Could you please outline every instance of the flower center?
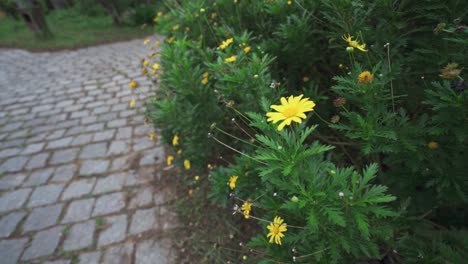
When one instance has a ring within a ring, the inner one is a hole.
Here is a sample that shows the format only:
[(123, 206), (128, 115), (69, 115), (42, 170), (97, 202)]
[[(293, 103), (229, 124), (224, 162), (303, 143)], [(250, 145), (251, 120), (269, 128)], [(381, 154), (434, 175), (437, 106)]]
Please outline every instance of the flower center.
[(296, 116), (298, 112), (298, 108), (293, 106), (290, 106), (290, 107), (284, 110), (283, 114), (286, 118), (290, 118)]
[(278, 235), (280, 233), (279, 229), (280, 225), (276, 224), (275, 223), (271, 231), (273, 234)]

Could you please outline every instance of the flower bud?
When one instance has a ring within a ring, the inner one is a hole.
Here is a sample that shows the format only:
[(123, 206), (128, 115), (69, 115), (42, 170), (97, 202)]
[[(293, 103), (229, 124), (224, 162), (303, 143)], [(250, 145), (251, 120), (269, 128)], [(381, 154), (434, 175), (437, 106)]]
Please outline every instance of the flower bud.
[(350, 53), (354, 52), (354, 48), (352, 47), (347, 47), (346, 50), (346, 52)]

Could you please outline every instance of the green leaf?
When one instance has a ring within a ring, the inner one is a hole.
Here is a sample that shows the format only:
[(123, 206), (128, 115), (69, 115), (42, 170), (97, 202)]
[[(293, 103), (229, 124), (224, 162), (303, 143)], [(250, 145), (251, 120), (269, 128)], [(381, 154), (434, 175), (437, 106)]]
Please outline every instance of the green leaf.
[(334, 224), (338, 225), (342, 227), (345, 227), (346, 225), (345, 218), (344, 220), (343, 213), (337, 208), (323, 207), (322, 209), (325, 215), (327, 216), (328, 220)]
[(367, 220), (367, 217), (362, 214), (358, 212), (354, 211), (354, 218), (357, 224), (358, 228), (361, 233), (362, 236), (367, 240), (369, 240), (370, 235), (369, 230), (369, 224)]
[(309, 226), (313, 232), (317, 232), (318, 230), (318, 221), (317, 216), (313, 209), (309, 212), (309, 213), (307, 217), (307, 222)]

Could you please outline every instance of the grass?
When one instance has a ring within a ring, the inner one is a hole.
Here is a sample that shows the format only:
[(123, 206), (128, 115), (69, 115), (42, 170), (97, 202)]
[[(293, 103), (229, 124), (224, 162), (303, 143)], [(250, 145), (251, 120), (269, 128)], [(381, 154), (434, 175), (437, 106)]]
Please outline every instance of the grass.
[(7, 47), (20, 48), (34, 51), (47, 50), (72, 49), (76, 48), (128, 39), (137, 38), (149, 35), (153, 33), (152, 29), (148, 28), (144, 30), (137, 26), (124, 26), (120, 27), (114, 26), (109, 16), (101, 16), (91, 17), (80, 14), (75, 9), (57, 10), (51, 12), (45, 17), (50, 30), (54, 36), (50, 38), (38, 38), (26, 25), (22, 20), (15, 20), (0, 14), (0, 47)]

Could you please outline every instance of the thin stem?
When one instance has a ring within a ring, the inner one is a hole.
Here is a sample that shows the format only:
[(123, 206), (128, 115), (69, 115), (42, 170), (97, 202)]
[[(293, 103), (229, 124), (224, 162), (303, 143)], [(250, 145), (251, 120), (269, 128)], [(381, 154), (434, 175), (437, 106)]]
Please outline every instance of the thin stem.
[(313, 252), (313, 253), (308, 254), (296, 257), (294, 258), (297, 259), (303, 258), (318, 254), (319, 253), (323, 252), (327, 250), (328, 250), (328, 246), (327, 248)]
[(215, 141), (224, 146), (240, 154), (249, 158), (258, 162), (262, 164), (267, 165), (267, 163), (266, 163), (248, 155), (228, 145), (218, 139), (212, 135), (210, 133), (210, 137), (214, 139)]
[(240, 141), (244, 143), (252, 146), (257, 147), (257, 146), (249, 142), (235, 136), (217, 127), (215, 129), (220, 132), (235, 139)]
[(250, 137), (250, 138), (255, 140), (255, 138), (251, 135), (239, 125), (235, 119), (234, 119), (231, 121), (235, 124), (236, 124), (237, 127), (243, 131), (246, 135)]
[[(387, 50), (387, 57), (389, 69), (389, 73), (392, 73), (391, 63), (390, 54), (390, 44), (388, 43), (386, 44)], [(391, 78), (390, 83), (391, 92), (392, 106), (393, 112), (395, 113), (394, 93), (393, 85), (393, 81)]]
[(316, 112), (315, 111), (316, 116), (323, 122), (328, 125), (329, 125), (333, 124), (325, 120)]

